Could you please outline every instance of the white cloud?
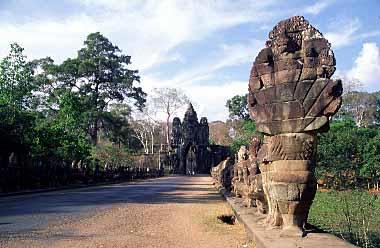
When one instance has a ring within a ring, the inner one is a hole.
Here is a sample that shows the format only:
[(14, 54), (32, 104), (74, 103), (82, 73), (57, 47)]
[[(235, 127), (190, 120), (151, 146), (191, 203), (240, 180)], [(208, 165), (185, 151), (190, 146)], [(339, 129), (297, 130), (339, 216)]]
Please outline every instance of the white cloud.
[(350, 79), (359, 80), (363, 85), (363, 89), (369, 91), (375, 91), (380, 90), (380, 46), (373, 43), (364, 43), (361, 51), (359, 55), (356, 59), (354, 65), (352, 69), (348, 71), (347, 76)]
[(335, 2), (335, 0), (319, 0), (314, 4), (310, 6), (308, 6), (305, 10), (305, 12), (313, 15), (317, 15), (322, 11)]
[(342, 20), (338, 23), (334, 22), (334, 28), (329, 32), (325, 33), (324, 37), (325, 36), (331, 44), (333, 48), (338, 48), (343, 47), (352, 43), (352, 42), (355, 38), (356, 32), (360, 29), (361, 25), (361, 24), (358, 18), (353, 18), (351, 19)]
[[(142, 81), (145, 88), (151, 89), (155, 87), (186, 87), (190, 85), (196, 85), (200, 82), (206, 82), (222, 69), (231, 66), (238, 66), (244, 64), (251, 64), (260, 50), (264, 45), (266, 41), (255, 40), (244, 43), (237, 43), (229, 45), (223, 44), (225, 45), (220, 46), (216, 56), (208, 58), (208, 59), (192, 67), (179, 72), (167, 80), (160, 79), (153, 75), (146, 75), (142, 77)], [(249, 76), (249, 70), (247, 73), (247, 80)]]
[(82, 46), (85, 37), (88, 33), (96, 31), (98, 25), (92, 18), (83, 15), (60, 21), (48, 20), (43, 21), (39, 20), (22, 24), (1, 23), (0, 34), (0, 56), (2, 57), (7, 54), (10, 48), (9, 44), (16, 42), (25, 48), (25, 54), (31, 59), (51, 56), (59, 61), (61, 61), (68, 57), (75, 55), (76, 51)]
[[(169, 53), (172, 49), (184, 43), (203, 39), (214, 32), (232, 27), (243, 23), (261, 21), (274, 15), (274, 11), (264, 8), (271, 5), (276, 1), (267, 1), (263, 3), (255, 3), (248, 1), (212, 1), (208, 2), (200, 1), (160, 1), (152, 0), (144, 1), (130, 0), (126, 1), (104, 0), (83, 0), (79, 1), (91, 14), (76, 16), (68, 16), (64, 19), (54, 19), (54, 17), (42, 18), (32, 22), (22, 23), (0, 23), (1, 27), (0, 35), (1, 39), (0, 44), (2, 48), (15, 41), (19, 42), (33, 58), (49, 55), (58, 61), (62, 61), (66, 57), (71, 56), (80, 48), (85, 37), (90, 32), (99, 31), (108, 37), (125, 51), (132, 56), (132, 61), (135, 67), (141, 70), (147, 69), (166, 61), (172, 61), (178, 59), (179, 55)], [(0, 55), (5, 55), (5, 50), (1, 50)]]
[[(213, 47), (220, 53), (207, 56), (197, 64), (191, 64), (186, 68), (164, 78), (158, 77), (157, 66), (163, 63), (171, 62), (188, 63), (187, 58), (174, 49), (189, 42), (200, 41), (204, 42), (213, 34), (244, 23), (260, 23), (272, 20), (280, 11), (274, 7), (279, 0), (257, 1), (244, 0), (236, 1), (223, 0), (219, 1), (206, 1), (196, 0), (192, 1), (178, 0), (157, 1), (153, 0), (142, 1), (132, 0), (125, 1), (107, 0), (75, 0), (71, 2), (82, 4), (84, 10), (81, 15), (68, 15), (64, 17), (44, 16), (40, 18), (26, 18), (28, 22), (13, 23), (5, 20), (0, 23), (0, 56), (4, 56), (8, 51), (9, 43), (18, 42), (25, 50), (25, 54), (30, 58), (37, 58), (49, 56), (58, 62), (75, 55), (77, 50), (82, 47), (85, 36), (91, 32), (99, 31), (120, 47), (126, 53), (132, 56), (132, 67), (139, 69), (144, 90), (149, 93), (153, 87), (177, 87), (186, 89), (186, 93), (205, 109), (211, 108), (210, 119), (219, 119), (218, 111), (222, 112), (223, 118), (226, 117), (224, 105), (226, 100), (232, 96), (230, 92), (246, 91), (246, 82), (243, 88), (230, 90), (225, 78), (219, 85), (207, 86), (212, 78), (224, 68), (252, 62), (258, 51), (266, 42), (253, 40), (248, 42), (220, 46), (217, 42)], [(198, 97), (206, 91), (213, 92), (219, 92), (218, 96)], [(250, 74), (247, 70), (247, 79)], [(216, 100), (211, 103), (209, 99)]]
[(350, 45), (359, 40), (363, 40), (364, 39), (373, 37), (380, 36), (380, 30), (376, 30), (368, 32), (361, 33), (359, 32), (362, 27), (361, 21), (357, 18), (346, 18), (339, 21), (333, 21), (329, 31), (324, 35), (332, 45), (333, 49), (338, 49)]
[(196, 110), (198, 114), (198, 117), (204, 116), (208, 117), (209, 121), (213, 121), (220, 120), (225, 121), (228, 117), (228, 111), (225, 105), (227, 100), (236, 95), (242, 95), (248, 93), (248, 81), (229, 81), (213, 85), (191, 86), (186, 88), (186, 92), (190, 99), (198, 103), (198, 107)]

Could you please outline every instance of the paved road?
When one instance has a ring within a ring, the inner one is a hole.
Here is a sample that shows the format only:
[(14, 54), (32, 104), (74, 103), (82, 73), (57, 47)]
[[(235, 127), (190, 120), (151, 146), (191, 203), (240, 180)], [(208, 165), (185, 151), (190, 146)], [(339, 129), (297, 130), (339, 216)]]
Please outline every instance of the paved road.
[(231, 213), (226, 204), (212, 187), (210, 176), (187, 177), (183, 176), (173, 176), (132, 183), (126, 183), (37, 194), (4, 198), (0, 199), (0, 247), (238, 247), (246, 242), (246, 234), (240, 225), (228, 225), (217, 220), (218, 215)]

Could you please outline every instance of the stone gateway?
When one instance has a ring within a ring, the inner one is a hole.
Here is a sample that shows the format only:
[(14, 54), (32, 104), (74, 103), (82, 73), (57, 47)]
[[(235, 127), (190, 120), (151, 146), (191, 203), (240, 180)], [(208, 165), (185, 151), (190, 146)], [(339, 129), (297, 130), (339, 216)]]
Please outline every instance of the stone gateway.
[(173, 118), (171, 142), (170, 147), (173, 154), (175, 163), (174, 168), (174, 172), (180, 174), (192, 175), (199, 174), (206, 174), (210, 173), (210, 169), (224, 159), (229, 156), (229, 151), (228, 147), (217, 145), (210, 145), (209, 140), (209, 127), (207, 117), (202, 117), (199, 123), (196, 111), (194, 109), (191, 103), (190, 103), (184, 117), (183, 122), (177, 117)]

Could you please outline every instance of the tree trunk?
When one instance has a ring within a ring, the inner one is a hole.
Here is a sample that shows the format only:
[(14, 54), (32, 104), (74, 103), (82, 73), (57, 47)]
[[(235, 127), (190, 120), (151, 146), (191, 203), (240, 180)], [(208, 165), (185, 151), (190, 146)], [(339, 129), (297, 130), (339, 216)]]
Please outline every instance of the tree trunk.
[(166, 132), (167, 144), (168, 148), (170, 144), (170, 140), (169, 138), (170, 134), (169, 127), (170, 115), (168, 114), (166, 122)]
[(96, 146), (98, 142), (98, 121), (96, 120), (93, 122), (93, 126), (91, 127), (90, 134), (91, 143)]
[(151, 153), (154, 154), (154, 127), (152, 127), (151, 134)]

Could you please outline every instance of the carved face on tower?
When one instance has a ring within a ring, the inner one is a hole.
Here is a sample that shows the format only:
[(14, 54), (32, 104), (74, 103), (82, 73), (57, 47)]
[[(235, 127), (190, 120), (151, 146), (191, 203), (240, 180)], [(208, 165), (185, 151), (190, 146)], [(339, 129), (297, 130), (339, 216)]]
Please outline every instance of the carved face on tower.
[(195, 142), (197, 137), (197, 130), (199, 126), (197, 115), (191, 103), (190, 103), (186, 112), (185, 111), (185, 116), (183, 122), (183, 126), (182, 124), (183, 129), (184, 141), (185, 143), (190, 142)]
[(200, 124), (203, 126), (208, 126), (208, 121), (206, 117), (202, 117), (200, 121)]
[(257, 130), (271, 135), (292, 132), (325, 131), (328, 127), (329, 117), (336, 113), (341, 104), (342, 85), (340, 80), (329, 80), (335, 70), (335, 58), (328, 42), (316, 28), (312, 27), (303, 17), (297, 16), (280, 22), (270, 33), (268, 41), (256, 58), (250, 74), (248, 101), (251, 115), (257, 125)]

